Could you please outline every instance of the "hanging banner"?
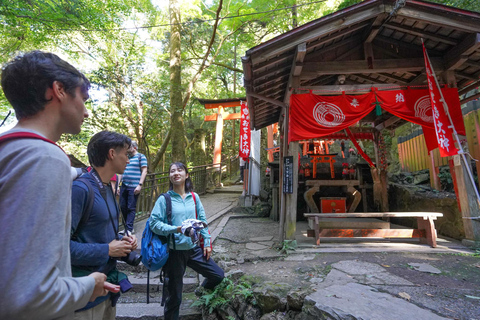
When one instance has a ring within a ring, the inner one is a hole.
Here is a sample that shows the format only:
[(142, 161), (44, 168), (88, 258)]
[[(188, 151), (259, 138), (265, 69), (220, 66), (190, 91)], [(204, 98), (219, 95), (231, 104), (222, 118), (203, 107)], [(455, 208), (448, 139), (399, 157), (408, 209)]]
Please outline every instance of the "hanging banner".
[(241, 104), (241, 118), (240, 129), (239, 152), (239, 156), (247, 162), (250, 155), (251, 130), (250, 132), (250, 119), (249, 110), (247, 106), (246, 102), (242, 101)]
[(425, 46), (422, 42), (426, 68), (427, 79), (429, 87), (430, 99), (431, 105), (433, 112), (433, 118), (435, 127), (436, 139), (438, 144), (440, 156), (442, 157), (451, 156), (458, 154), (458, 151), (455, 146), (455, 141), (453, 135), (453, 126), (445, 110), (445, 101), (443, 101), (441, 93), (437, 83), (435, 74), (430, 62)]
[[(375, 90), (369, 93), (362, 95), (319, 96), (311, 93), (305, 94), (292, 94), (290, 102), (290, 120), (289, 141), (318, 138), (332, 134), (353, 125), (373, 110), (378, 102), (384, 110), (407, 121), (421, 125), (425, 135), (428, 150), (430, 151), (438, 147), (437, 141), (435, 137), (435, 127), (430, 100), (429, 90), (421, 89), (396, 90), (380, 91)], [(457, 133), (465, 135), (465, 131), (462, 113), (458, 96), (457, 88), (443, 88), (442, 92)], [(340, 110), (330, 107), (328, 103), (338, 106)]]
[(374, 96), (370, 93), (362, 95), (357, 95), (353, 96), (343, 94), (336, 96), (321, 96), (310, 93), (306, 94), (292, 94), (290, 100), (290, 114), (289, 141), (294, 141), (315, 138), (327, 135), (344, 129), (353, 125), (373, 110), (375, 106)]

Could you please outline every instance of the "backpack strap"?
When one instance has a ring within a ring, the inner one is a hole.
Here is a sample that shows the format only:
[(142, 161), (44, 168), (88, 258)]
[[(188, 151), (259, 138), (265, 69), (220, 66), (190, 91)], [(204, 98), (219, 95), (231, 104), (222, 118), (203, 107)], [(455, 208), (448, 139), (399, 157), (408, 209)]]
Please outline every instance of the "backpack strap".
[(62, 148), (53, 141), (50, 140), (44, 137), (34, 133), (28, 132), (15, 132), (7, 134), (0, 136), (0, 143), (1, 143), (16, 139), (38, 139), (55, 145), (60, 148), (63, 152), (65, 152)]
[[(170, 194), (168, 192), (161, 194), (164, 196), (166, 203), (166, 207), (167, 221), (169, 225), (172, 225), (172, 203)], [(173, 243), (174, 251), (176, 248), (176, 246), (173, 234), (172, 234), (167, 237), (167, 238), (171, 239)]]
[(79, 223), (77, 226), (76, 230), (72, 233), (71, 238), (73, 240), (77, 238), (80, 227), (86, 224), (90, 216), (93, 207), (94, 201), (94, 193), (93, 188), (90, 182), (86, 177), (82, 175), (74, 181), (80, 181), (87, 186), (87, 200), (86, 204), (83, 208), (82, 215)]
[[(197, 208), (197, 204), (196, 199), (194, 192), (191, 192), (195, 205), (195, 210), (196, 220), (198, 220)], [(202, 250), (203, 248), (203, 237), (201, 237), (200, 246), (201, 244)], [(210, 242), (210, 248), (213, 249), (212, 242)], [(210, 230), (208, 230), (209, 235), (210, 234)]]

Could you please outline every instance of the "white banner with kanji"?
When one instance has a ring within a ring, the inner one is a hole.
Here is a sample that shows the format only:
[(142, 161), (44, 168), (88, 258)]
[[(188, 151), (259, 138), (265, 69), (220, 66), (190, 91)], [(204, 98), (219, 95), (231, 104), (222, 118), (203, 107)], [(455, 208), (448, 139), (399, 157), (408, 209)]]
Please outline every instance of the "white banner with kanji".
[(242, 101), (241, 104), (240, 134), (239, 147), (239, 156), (247, 162), (250, 155), (251, 143), (250, 121), (250, 117), (249, 110), (247, 106), (246, 102)]
[(458, 151), (454, 144), (455, 142), (453, 135), (454, 133), (454, 129), (453, 125), (445, 111), (444, 101), (437, 83), (435, 74), (430, 62), (425, 46), (422, 43), (423, 49), (430, 96), (430, 100), (435, 128), (436, 137), (441, 158), (442, 157), (457, 155)]

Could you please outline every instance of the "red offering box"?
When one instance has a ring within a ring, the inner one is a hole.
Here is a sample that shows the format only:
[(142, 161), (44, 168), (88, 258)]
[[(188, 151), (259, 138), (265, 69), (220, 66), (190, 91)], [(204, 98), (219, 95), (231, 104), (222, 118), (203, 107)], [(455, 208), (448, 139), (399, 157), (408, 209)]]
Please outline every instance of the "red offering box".
[(344, 197), (324, 197), (320, 198), (320, 203), (321, 213), (345, 213), (346, 211), (346, 198)]

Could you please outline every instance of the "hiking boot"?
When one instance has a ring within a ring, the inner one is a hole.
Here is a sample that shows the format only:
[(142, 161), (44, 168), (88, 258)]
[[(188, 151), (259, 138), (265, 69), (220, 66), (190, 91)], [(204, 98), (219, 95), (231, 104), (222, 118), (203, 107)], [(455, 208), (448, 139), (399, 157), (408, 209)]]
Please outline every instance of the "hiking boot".
[(200, 297), (207, 293), (206, 289), (202, 286), (199, 286), (194, 290), (195, 296)]

